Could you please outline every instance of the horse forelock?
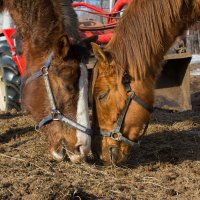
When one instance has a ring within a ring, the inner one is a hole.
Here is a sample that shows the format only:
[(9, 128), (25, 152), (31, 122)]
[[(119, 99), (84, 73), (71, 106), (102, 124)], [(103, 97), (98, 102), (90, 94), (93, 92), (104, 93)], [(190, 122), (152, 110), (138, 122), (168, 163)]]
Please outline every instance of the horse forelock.
[[(77, 122), (83, 125), (88, 128), (90, 128), (89, 116), (88, 99), (88, 78), (87, 69), (85, 65), (84, 64), (80, 64), (80, 72), (81, 70), (79, 81), (79, 95), (77, 107)], [(84, 152), (88, 152), (90, 151), (91, 141), (91, 137), (85, 134), (78, 130), (76, 131), (77, 137), (77, 144), (75, 145), (79, 146), (80, 144), (84, 146), (84, 149), (80, 149), (82, 155)]]
[[(124, 71), (129, 71), (131, 75), (138, 79), (143, 79), (149, 75), (155, 76), (159, 73), (160, 69), (159, 64), (163, 58), (164, 55), (172, 44), (177, 36), (182, 34), (185, 28), (187, 28), (187, 23), (191, 25), (191, 21), (187, 21), (188, 16), (185, 12), (189, 12), (190, 7), (195, 6), (195, 2), (193, 6), (190, 0), (134, 0), (125, 12), (123, 16), (116, 29), (115, 34), (111, 40), (106, 47), (106, 50), (110, 52), (112, 56), (116, 63), (118, 69), (120, 73), (124, 73)], [(199, 4), (196, 8), (200, 13)]]
[(73, 59), (78, 61), (79, 62), (87, 62), (88, 58), (89, 60), (90, 54), (90, 53), (88, 49), (82, 45), (76, 44), (72, 44), (72, 46), (71, 44), (67, 55), (64, 59), (64, 60)]

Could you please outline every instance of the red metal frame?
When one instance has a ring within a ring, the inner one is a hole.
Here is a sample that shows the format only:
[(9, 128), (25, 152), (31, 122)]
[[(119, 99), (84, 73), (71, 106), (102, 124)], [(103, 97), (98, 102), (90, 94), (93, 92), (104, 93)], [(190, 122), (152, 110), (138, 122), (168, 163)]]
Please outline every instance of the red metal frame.
[(82, 7), (80, 6), (88, 8), (99, 13), (106, 14), (110, 15), (108, 14), (110, 13), (106, 11), (95, 6), (82, 2), (76, 2), (78, 3), (73, 3), (72, 6), (75, 7)]
[(2, 32), (6, 38), (7, 42), (8, 43), (11, 50), (12, 56), (12, 57), (18, 68), (18, 70), (21, 76), (23, 75), (26, 67), (25, 59), (24, 56), (22, 56), (16, 55), (16, 49), (13, 37), (13, 35), (15, 31), (15, 29), (13, 28), (9, 29), (6, 29), (2, 30)]
[(124, 6), (130, 4), (132, 0), (117, 0), (112, 9), (111, 12), (108, 12), (95, 6), (82, 2), (73, 3), (72, 6), (75, 7), (83, 7), (88, 8), (98, 13), (99, 13), (103, 14), (108, 15), (107, 23), (110, 23), (115, 21), (117, 20), (112, 21), (114, 20), (113, 19), (108, 17), (111, 16), (115, 15), (115, 13), (121, 11)]
[[(73, 3), (73, 7), (84, 7), (89, 9), (98, 13), (105, 14), (107, 18), (107, 24), (104, 25), (106, 26), (117, 23), (116, 19), (110, 18), (116, 15), (116, 11), (117, 12), (121, 11), (124, 6), (130, 4), (132, 0), (117, 0), (111, 11), (112, 12), (108, 12), (95, 6), (83, 2)], [(98, 35), (98, 38), (97, 43), (103, 44), (108, 43), (111, 38), (114, 31), (115, 30), (104, 30), (100, 31), (81, 31), (81, 36), (84, 37), (89, 37), (93, 35)]]

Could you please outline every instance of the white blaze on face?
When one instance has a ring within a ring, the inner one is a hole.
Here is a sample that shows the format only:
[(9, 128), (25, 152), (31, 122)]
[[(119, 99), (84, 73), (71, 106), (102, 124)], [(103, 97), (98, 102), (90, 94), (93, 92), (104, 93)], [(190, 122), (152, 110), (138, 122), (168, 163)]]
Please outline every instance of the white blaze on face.
[[(88, 76), (87, 69), (85, 65), (81, 63), (80, 66), (81, 74), (79, 80), (79, 96), (77, 108), (77, 122), (82, 125), (88, 128), (92, 128), (90, 127), (89, 118), (88, 99)], [(76, 131), (77, 139), (77, 143), (76, 145), (80, 146), (80, 151), (81, 155), (85, 155), (88, 154), (91, 148), (91, 136), (88, 135), (78, 130)]]

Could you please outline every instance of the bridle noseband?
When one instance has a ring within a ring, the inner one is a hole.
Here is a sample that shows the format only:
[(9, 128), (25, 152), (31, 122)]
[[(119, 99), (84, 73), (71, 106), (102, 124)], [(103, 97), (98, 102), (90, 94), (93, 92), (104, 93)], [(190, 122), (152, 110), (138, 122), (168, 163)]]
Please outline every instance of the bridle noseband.
[[(133, 100), (135, 101), (149, 112), (152, 113), (153, 111), (153, 106), (150, 105), (144, 102), (141, 98), (137, 96), (133, 90), (132, 90), (130, 85), (131, 81), (131, 78), (128, 73), (125, 73), (123, 77), (122, 82), (125, 88), (127, 96), (125, 104), (125, 106), (121, 112), (120, 113), (114, 129), (110, 131), (106, 131), (100, 130), (100, 135), (104, 137), (109, 137), (116, 141), (123, 142), (131, 146), (137, 145), (139, 144), (139, 140), (138, 138), (138, 142), (134, 142), (123, 136), (123, 134), (121, 131), (124, 119), (131, 101)], [(143, 131), (143, 132), (139, 137), (141, 138), (145, 133), (148, 127), (149, 122), (147, 122)]]
[(43, 67), (38, 71), (33, 74), (25, 81), (24, 86), (25, 86), (34, 80), (35, 80), (40, 77), (43, 77), (50, 105), (51, 109), (51, 113), (42, 119), (35, 127), (35, 128), (37, 131), (44, 125), (50, 122), (55, 121), (59, 121), (86, 134), (90, 136), (92, 135), (92, 129), (86, 127), (78, 123), (73, 120), (66, 117), (57, 109), (56, 104), (53, 93), (51, 87), (49, 79), (48, 71), (50, 66), (53, 55), (53, 52), (51, 52)]

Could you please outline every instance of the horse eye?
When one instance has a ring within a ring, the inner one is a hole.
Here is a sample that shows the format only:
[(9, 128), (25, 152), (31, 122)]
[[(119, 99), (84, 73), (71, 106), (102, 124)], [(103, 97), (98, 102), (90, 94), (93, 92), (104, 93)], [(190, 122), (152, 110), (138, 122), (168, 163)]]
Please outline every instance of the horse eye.
[(105, 91), (107, 92), (102, 92), (97, 96), (99, 97), (97, 97), (99, 101), (102, 101), (106, 96), (107, 98), (107, 96), (109, 92), (110, 91)]

